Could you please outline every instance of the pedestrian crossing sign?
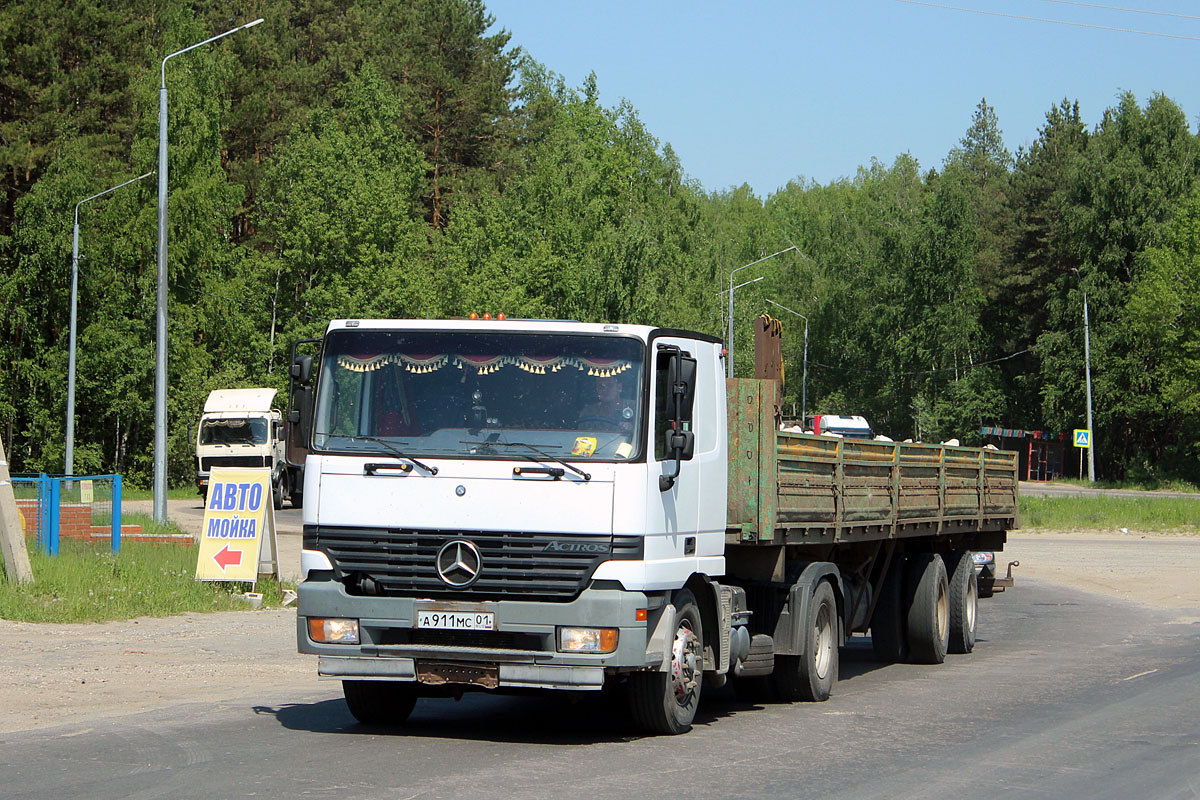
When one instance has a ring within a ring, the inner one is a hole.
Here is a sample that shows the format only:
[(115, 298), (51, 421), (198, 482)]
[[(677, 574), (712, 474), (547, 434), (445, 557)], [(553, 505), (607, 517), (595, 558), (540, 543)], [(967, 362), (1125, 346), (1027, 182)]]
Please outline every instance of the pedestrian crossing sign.
[(1090, 448), (1090, 429), (1074, 429), (1074, 446), (1080, 448)]

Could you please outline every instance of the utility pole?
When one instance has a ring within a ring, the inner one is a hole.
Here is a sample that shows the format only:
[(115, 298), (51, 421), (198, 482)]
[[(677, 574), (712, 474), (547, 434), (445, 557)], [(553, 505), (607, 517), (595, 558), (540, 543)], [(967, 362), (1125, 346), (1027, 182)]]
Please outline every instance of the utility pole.
[(26, 547), (25, 537), (21, 527), (19, 512), (16, 505), (9, 468), (2, 442), (0, 440), (0, 548), (2, 552), (5, 575), (10, 583), (24, 583), (33, 581), (33, 574)]
[(1089, 432), (1089, 445), (1087, 452), (1089, 483), (1095, 483), (1094, 453), (1096, 445), (1096, 435), (1093, 427), (1092, 392), (1090, 368), (1090, 339), (1088, 305), (1086, 292), (1083, 292), (1083, 311), (1085, 342), (1085, 367), (1087, 428)]

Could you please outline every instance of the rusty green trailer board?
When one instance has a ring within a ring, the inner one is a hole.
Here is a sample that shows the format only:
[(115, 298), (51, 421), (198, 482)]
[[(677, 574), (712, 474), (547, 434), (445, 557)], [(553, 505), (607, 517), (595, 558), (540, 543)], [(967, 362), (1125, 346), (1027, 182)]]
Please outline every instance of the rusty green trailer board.
[(993, 449), (846, 439), (776, 430), (775, 416), (777, 385), (774, 381), (732, 379), (728, 380), (729, 460), (727, 540), (730, 544), (827, 545), (923, 536), (994, 532), (997, 536), (987, 537), (1002, 547), (1005, 532), (1017, 527), (1017, 453)]

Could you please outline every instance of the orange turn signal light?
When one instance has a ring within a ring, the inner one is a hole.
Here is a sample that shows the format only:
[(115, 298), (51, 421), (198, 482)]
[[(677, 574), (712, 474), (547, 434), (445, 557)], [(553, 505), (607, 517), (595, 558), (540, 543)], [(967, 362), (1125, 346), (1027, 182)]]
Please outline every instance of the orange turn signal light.
[(635, 617), (636, 621), (646, 621), (648, 618), (648, 613), (646, 608), (640, 608), (635, 610)]

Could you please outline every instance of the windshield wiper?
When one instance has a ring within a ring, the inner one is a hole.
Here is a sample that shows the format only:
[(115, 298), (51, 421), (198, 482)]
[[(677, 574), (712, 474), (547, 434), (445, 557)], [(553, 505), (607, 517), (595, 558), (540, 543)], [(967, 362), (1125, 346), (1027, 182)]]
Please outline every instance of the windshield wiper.
[(487, 444), (494, 447), (525, 447), (539, 456), (544, 459), (552, 461), (573, 472), (579, 475), (586, 481), (590, 481), (591, 475), (584, 471), (552, 454), (546, 452), (533, 445), (522, 442), (488, 442)]
[[(367, 441), (377, 443), (381, 445), (394, 455), (411, 463), (432, 475), (438, 474), (438, 467), (425, 464), (413, 457), (403, 452), (393, 444), (382, 438), (374, 436), (364, 435), (344, 435), (341, 437), (355, 441)], [(325, 434), (333, 436), (332, 434)]]

